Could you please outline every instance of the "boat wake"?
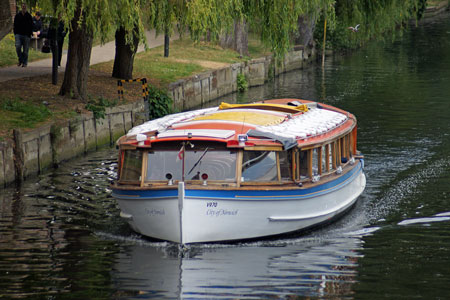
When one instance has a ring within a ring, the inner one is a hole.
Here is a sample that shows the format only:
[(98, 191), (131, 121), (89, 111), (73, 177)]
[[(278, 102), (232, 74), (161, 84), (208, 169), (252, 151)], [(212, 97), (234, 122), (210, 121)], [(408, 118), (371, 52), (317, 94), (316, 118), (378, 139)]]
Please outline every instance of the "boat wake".
[(372, 224), (384, 222), (386, 217), (391, 213), (399, 209), (399, 204), (407, 198), (412, 196), (418, 191), (420, 191), (420, 187), (439, 177), (442, 174), (450, 167), (450, 161), (449, 157), (444, 159), (440, 159), (432, 163), (428, 163), (424, 168), (402, 179), (398, 183), (390, 184), (391, 188), (384, 193), (381, 197), (377, 197), (371, 201), (364, 210), (366, 213), (366, 218), (369, 223)]
[(123, 243), (135, 245), (151, 247), (158, 248), (166, 248), (175, 243), (168, 242), (164, 241), (154, 241), (148, 240), (140, 235), (139, 235), (132, 233), (132, 234), (128, 236), (116, 234), (105, 232), (98, 231), (94, 233), (94, 234), (99, 237), (108, 240), (119, 241)]
[(401, 225), (403, 226), (408, 225), (421, 224), (426, 225), (430, 225), (430, 223), (439, 222), (450, 221), (450, 212), (443, 212), (445, 213), (440, 213), (435, 215), (431, 217), (426, 217), (409, 219), (401, 221), (396, 225)]

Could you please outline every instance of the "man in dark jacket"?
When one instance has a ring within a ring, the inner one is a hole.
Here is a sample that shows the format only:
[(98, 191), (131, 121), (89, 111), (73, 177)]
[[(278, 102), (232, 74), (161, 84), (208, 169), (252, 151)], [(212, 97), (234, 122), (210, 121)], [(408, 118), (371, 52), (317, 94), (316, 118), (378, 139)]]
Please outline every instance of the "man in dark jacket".
[(31, 35), (32, 35), (33, 23), (32, 17), (27, 11), (26, 4), (22, 2), (21, 11), (17, 13), (14, 19), (14, 28), (15, 42), (16, 50), (19, 61), (18, 66), (26, 67), (28, 62), (28, 53)]
[(36, 35), (36, 37), (40, 37), (40, 36), (42, 29), (42, 21), (40, 12), (39, 11), (35, 13), (35, 15), (32, 20), (33, 20), (33, 25), (32, 32), (33, 30), (33, 35)]

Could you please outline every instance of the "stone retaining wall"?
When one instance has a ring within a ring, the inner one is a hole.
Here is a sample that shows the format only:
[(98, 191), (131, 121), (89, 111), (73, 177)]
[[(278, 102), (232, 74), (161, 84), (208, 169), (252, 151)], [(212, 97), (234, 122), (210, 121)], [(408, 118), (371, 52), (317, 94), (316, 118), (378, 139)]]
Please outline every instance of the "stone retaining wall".
[(431, 18), (436, 16), (437, 15), (442, 13), (450, 8), (450, 1), (440, 1), (440, 2), (433, 6), (429, 5), (427, 7), (424, 13), (423, 19), (424, 18)]
[(203, 106), (203, 104), (220, 97), (237, 91), (237, 77), (239, 73), (245, 74), (249, 87), (262, 85), (272, 77), (292, 70), (301, 69), (303, 65), (309, 63), (316, 54), (312, 49), (307, 51), (301, 47), (297, 47), (293, 51), (286, 54), (284, 61), (279, 65), (276, 64), (271, 56), (255, 59), (242, 63), (237, 63), (221, 69), (211, 70), (194, 76), (187, 79), (180, 80), (169, 85), (168, 92), (174, 101), (174, 109), (181, 111)]
[(116, 140), (134, 126), (141, 124), (146, 120), (144, 113), (144, 101), (140, 100), (135, 103), (107, 109), (105, 118), (97, 120), (90, 114), (84, 114), (77, 118), (61, 123), (54, 123), (32, 130), (25, 131), (21, 130), (14, 130), (14, 141), (0, 143), (0, 185), (5, 185), (37, 174), (64, 161), (97, 149), (102, 146), (114, 144)]

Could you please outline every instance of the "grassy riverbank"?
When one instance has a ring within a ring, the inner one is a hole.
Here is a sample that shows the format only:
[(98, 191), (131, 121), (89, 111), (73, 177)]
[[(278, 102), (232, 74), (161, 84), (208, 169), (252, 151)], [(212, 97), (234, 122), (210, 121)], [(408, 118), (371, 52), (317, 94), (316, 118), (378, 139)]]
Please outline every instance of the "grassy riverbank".
[[(47, 75), (8, 81), (0, 85), (0, 139), (10, 138), (13, 128), (34, 128), (51, 121), (72, 118), (87, 110), (85, 102), (57, 95), (59, 90), (64, 74), (59, 72), (58, 85), (51, 85), (51, 74)], [(134, 65), (134, 77), (146, 77), (152, 85), (164, 89), (168, 83), (211, 69), (219, 68), (232, 63), (239, 62), (252, 58), (259, 57), (268, 53), (266, 49), (257, 40), (252, 39), (250, 43), (250, 57), (241, 57), (234, 51), (208, 43), (195, 44), (189, 39), (185, 39), (172, 42), (170, 46), (170, 55), (167, 59), (163, 57), (163, 46), (153, 48), (141, 53), (137, 54)], [(88, 93), (91, 103), (96, 103), (96, 109), (103, 109), (102, 106), (124, 104), (118, 102), (117, 91), (117, 80), (111, 77), (113, 61), (91, 66), (88, 85)], [(131, 102), (141, 98), (141, 87), (139, 83), (125, 85), (125, 103)], [(10, 55), (15, 57), (15, 53)]]

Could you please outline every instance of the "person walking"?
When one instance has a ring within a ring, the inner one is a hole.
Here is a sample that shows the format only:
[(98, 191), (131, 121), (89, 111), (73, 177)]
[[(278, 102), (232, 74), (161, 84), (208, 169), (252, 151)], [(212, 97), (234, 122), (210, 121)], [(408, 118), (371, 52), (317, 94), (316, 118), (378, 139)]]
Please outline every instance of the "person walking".
[(30, 14), (27, 10), (26, 4), (22, 2), (21, 11), (17, 13), (14, 19), (14, 25), (15, 45), (17, 54), (19, 61), (18, 66), (26, 67), (28, 62), (28, 53), (30, 41), (32, 34), (33, 26), (33, 22), (32, 18)]

